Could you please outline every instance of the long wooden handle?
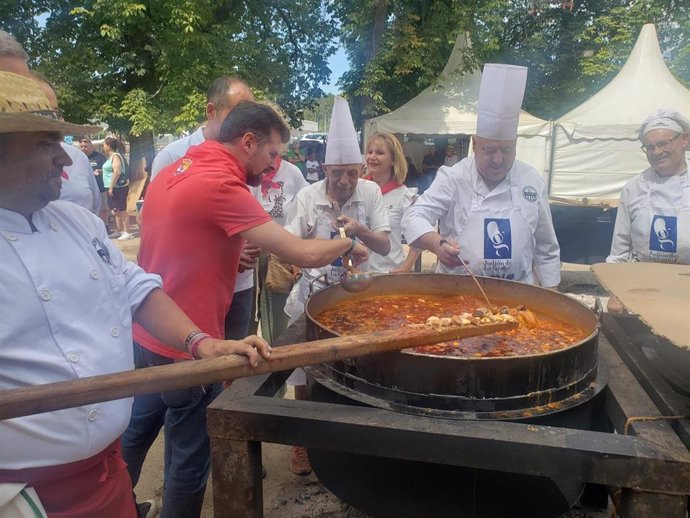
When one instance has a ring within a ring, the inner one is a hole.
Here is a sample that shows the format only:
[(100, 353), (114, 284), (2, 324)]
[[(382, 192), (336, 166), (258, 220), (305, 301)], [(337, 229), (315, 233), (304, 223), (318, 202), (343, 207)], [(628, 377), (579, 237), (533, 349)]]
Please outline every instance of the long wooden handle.
[(478, 326), (456, 327), (441, 330), (423, 329), (406, 329), (332, 338), (274, 348), (269, 360), (262, 360), (256, 368), (252, 368), (245, 357), (234, 355), (210, 359), (184, 362), (74, 380), (27, 387), (0, 392), (0, 420), (52, 411), (139, 395), (180, 389), (191, 386), (207, 384), (353, 357), (402, 349), (513, 329), (517, 323), (497, 323)]

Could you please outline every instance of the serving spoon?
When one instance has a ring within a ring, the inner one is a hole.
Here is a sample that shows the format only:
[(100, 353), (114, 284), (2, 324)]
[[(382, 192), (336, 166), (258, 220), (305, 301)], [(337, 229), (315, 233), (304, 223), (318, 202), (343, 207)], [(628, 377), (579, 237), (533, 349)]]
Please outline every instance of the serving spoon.
[[(365, 272), (355, 271), (349, 256), (344, 256), (343, 261), (346, 271), (341, 274), (340, 281), (341, 287), (346, 291), (353, 293), (358, 293), (367, 289), (370, 287), (373, 281), (373, 275), (369, 272)], [(343, 226), (339, 226), (338, 228), (341, 239), (348, 239)]]

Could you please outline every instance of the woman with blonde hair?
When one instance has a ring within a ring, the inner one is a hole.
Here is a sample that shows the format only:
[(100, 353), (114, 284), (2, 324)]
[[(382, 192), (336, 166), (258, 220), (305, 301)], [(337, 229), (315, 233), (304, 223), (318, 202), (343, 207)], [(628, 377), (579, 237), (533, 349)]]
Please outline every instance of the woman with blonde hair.
[(422, 251), (411, 248), (406, 258), (402, 245), (402, 236), (401, 219), (406, 209), (413, 204), (417, 197), (417, 188), (409, 188), (404, 185), (408, 169), (407, 162), (401, 144), (393, 134), (384, 132), (377, 132), (371, 137), (367, 145), (365, 158), (366, 164), (366, 174), (364, 178), (373, 181), (380, 186), (383, 197), (383, 203), (388, 213), (391, 230), (389, 237), (391, 246), (390, 253), (386, 256), (382, 256), (371, 251), (369, 261), (371, 270), (377, 272), (409, 272)]

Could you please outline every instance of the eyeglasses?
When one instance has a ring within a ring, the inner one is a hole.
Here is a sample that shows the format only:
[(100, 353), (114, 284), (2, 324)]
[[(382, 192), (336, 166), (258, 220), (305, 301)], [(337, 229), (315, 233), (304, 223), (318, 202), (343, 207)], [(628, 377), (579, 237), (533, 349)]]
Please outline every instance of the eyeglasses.
[(653, 153), (657, 147), (661, 151), (667, 151), (671, 146), (672, 142), (676, 140), (677, 138), (681, 136), (681, 132), (672, 138), (668, 140), (661, 141), (655, 144), (650, 144), (642, 145), (641, 148), (645, 153)]

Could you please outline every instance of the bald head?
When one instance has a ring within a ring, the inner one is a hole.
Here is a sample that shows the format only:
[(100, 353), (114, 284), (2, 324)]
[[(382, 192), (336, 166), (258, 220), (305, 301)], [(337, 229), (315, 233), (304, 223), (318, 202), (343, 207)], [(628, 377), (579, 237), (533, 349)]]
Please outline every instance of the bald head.
[(10, 72), (25, 76), (29, 76), (29, 69), (27, 64), (28, 56), (22, 47), (12, 35), (5, 31), (0, 30), (0, 71)]
[(229, 76), (222, 76), (214, 81), (211, 85), (208, 91), (206, 112), (207, 118), (207, 123), (204, 132), (205, 139), (213, 140), (217, 139), (223, 122), (229, 113), (242, 101), (254, 101), (254, 96), (249, 87), (245, 82), (237, 78)]

